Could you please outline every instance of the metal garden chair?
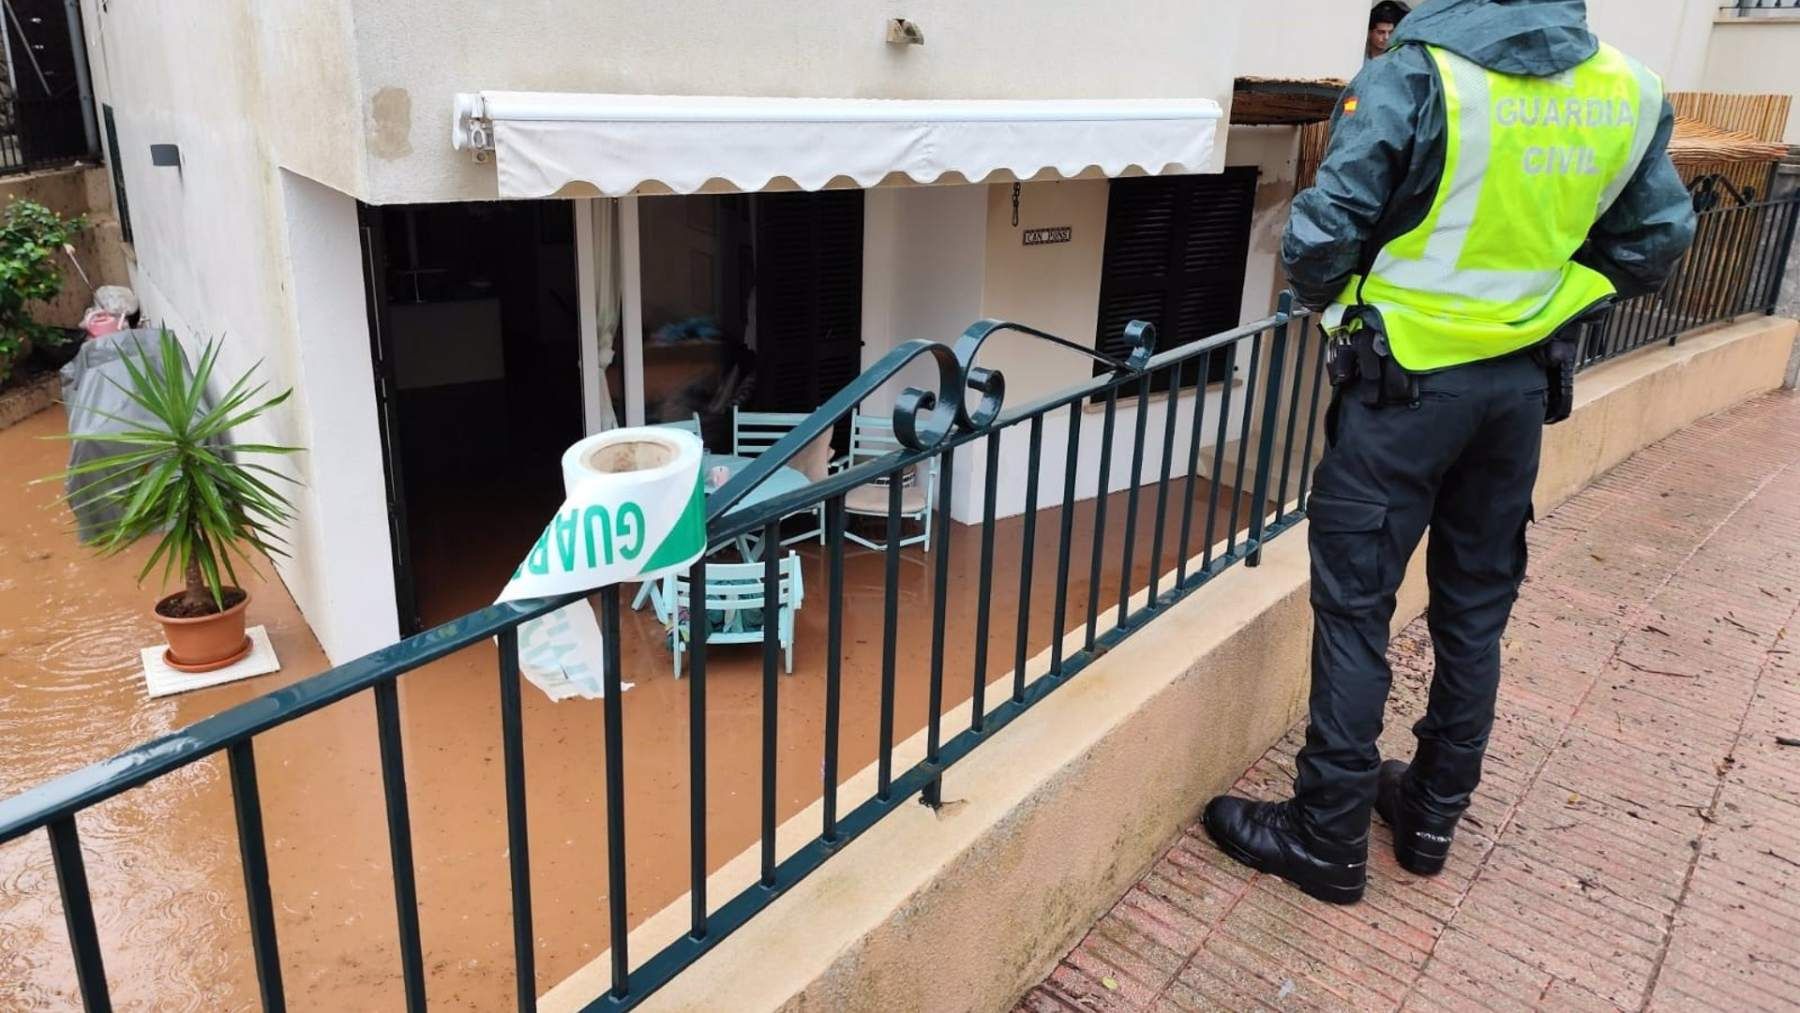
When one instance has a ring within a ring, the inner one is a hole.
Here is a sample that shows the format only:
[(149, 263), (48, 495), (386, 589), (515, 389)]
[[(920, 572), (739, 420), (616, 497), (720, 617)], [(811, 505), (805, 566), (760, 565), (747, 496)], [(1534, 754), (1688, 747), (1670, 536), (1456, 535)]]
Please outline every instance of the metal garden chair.
[[(923, 470), (916, 464), (887, 479), (874, 481), (851, 490), (845, 497), (845, 513), (858, 516), (888, 518), (890, 503), (890, 480), (902, 483), (900, 515), (902, 519), (920, 522), (923, 530), (913, 535), (903, 535), (898, 545), (924, 544), (926, 553), (930, 551), (930, 536), (939, 472), (938, 458), (934, 456)], [(833, 465), (835, 471), (890, 455), (902, 449), (890, 419), (858, 413), (853, 415), (848, 454)], [(846, 530), (844, 537), (866, 547), (881, 550), (887, 545)]]
[[(747, 412), (733, 407), (733, 455), (753, 458), (761, 455), (809, 417), (804, 413)], [(813, 481), (820, 481), (830, 474), (830, 434), (826, 433), (805, 448), (787, 464)], [(812, 516), (813, 522), (805, 531), (784, 537), (781, 544), (785, 546), (815, 539), (822, 545), (825, 540), (825, 507), (822, 503), (802, 512)], [(752, 558), (758, 547), (746, 552), (746, 558)]]
[(763, 642), (765, 624), (774, 618), (779, 643), (785, 653), (785, 671), (792, 674), (796, 616), (805, 596), (799, 555), (790, 551), (778, 564), (777, 599), (772, 608), (765, 598), (764, 563), (709, 563), (706, 569), (706, 586), (698, 596), (685, 572), (665, 579), (666, 599), (671, 610), (669, 629), (675, 678), (681, 678), (682, 654), (687, 651), (692, 629), (691, 617), (697, 609), (704, 609), (709, 618), (707, 644), (750, 644)]

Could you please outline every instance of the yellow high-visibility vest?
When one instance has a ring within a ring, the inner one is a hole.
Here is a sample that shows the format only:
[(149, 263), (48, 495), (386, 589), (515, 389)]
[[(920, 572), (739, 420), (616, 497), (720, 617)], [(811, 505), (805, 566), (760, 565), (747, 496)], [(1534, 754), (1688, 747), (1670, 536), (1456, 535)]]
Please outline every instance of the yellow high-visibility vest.
[(1327, 328), (1339, 325), (1347, 308), (1362, 303), (1379, 309), (1392, 355), (1402, 367), (1422, 373), (1495, 357), (1535, 345), (1616, 290), (1604, 276), (1571, 260), (1593, 226), (1614, 203), (1645, 158), (1661, 116), (1664, 88), (1656, 74), (1604, 43), (1594, 56), (1568, 71), (1549, 77), (1514, 76), (1491, 71), (1442, 48), (1426, 46), (1442, 82), (1447, 130), (1443, 176), (1427, 216), (1417, 227), (1383, 246), (1366, 277), (1354, 275), (1326, 316)]

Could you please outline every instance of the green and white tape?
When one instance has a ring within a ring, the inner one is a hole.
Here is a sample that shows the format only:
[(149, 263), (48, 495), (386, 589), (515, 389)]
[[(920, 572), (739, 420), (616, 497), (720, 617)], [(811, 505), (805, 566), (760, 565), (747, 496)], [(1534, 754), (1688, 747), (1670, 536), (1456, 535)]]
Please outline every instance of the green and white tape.
[[(609, 431), (578, 441), (562, 455), (566, 499), (497, 599), (502, 602), (592, 590), (627, 581), (650, 581), (690, 567), (705, 549), (705, 492), (701, 476), (702, 446), (696, 435), (664, 428), (629, 428)], [(581, 600), (518, 628), (521, 673), (553, 699), (603, 697), (602, 673), (603, 639), (591, 604)]]

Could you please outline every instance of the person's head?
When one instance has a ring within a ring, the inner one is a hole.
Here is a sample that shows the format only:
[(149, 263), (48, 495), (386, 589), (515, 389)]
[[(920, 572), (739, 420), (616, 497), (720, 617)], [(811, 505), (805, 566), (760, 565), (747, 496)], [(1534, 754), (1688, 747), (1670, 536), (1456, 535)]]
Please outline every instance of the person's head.
[(1370, 14), (1366, 48), (1366, 54), (1370, 59), (1384, 54), (1388, 49), (1393, 31), (1410, 10), (1407, 5), (1396, 0), (1384, 0), (1374, 6)]

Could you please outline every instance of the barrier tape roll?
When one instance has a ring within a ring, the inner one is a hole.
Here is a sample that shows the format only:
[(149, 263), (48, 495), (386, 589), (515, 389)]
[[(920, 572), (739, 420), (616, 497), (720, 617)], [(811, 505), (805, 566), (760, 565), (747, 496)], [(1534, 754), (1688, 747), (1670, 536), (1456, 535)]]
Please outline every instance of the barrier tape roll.
[[(689, 568), (703, 554), (706, 542), (705, 492), (700, 471), (703, 451), (699, 438), (681, 430), (639, 427), (613, 430), (577, 441), (561, 457), (566, 499), (502, 591), (497, 603), (591, 590), (627, 581), (646, 582)], [(520, 672), (553, 699), (602, 697), (602, 634), (591, 606), (583, 600), (519, 627)]]

